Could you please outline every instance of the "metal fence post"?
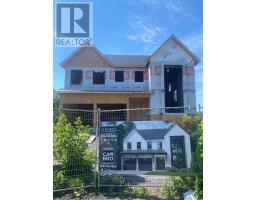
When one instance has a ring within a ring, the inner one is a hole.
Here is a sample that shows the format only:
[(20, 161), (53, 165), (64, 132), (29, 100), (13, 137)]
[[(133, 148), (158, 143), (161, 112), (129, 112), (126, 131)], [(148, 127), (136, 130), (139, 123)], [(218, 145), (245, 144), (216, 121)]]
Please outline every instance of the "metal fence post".
[(99, 168), (99, 143), (100, 127), (100, 114), (101, 112), (99, 107), (96, 111), (96, 167), (97, 183), (97, 189), (99, 190), (100, 181)]

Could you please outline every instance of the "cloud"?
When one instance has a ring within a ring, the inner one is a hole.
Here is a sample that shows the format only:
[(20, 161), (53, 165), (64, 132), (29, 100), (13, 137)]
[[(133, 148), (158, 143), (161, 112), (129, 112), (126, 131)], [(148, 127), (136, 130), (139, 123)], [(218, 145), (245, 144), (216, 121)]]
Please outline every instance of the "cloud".
[(129, 40), (136, 40), (141, 41), (145, 43), (154, 43), (155, 39), (158, 35), (159, 34), (163, 31), (163, 28), (162, 28), (158, 26), (154, 26), (151, 24), (146, 22), (146, 21), (139, 17), (136, 18), (138, 19), (134, 22), (136, 23), (131, 24), (131, 26), (135, 31), (136, 32), (135, 34), (131, 34), (127, 36)]
[(201, 63), (198, 64), (195, 68), (196, 72), (201, 72), (203, 69), (202, 60)]
[[(126, 0), (130, 6), (134, 6), (134, 8), (127, 20), (130, 27), (130, 33), (125, 37), (131, 41), (135, 41), (145, 43), (143, 48), (145, 53), (149, 53), (154, 50), (156, 46), (161, 44), (164, 39), (170, 35), (166, 33), (170, 27), (174, 28), (178, 24), (185, 24), (182, 22), (188, 22), (192, 19), (194, 15), (190, 14), (189, 7), (187, 6), (187, 2), (179, 0), (139, 0)], [(197, 49), (193, 42), (198, 38), (190, 38), (186, 41), (193, 49)], [(168, 24), (168, 26), (165, 25)]]
[(173, 12), (177, 13), (181, 11), (183, 11), (184, 7), (182, 3), (180, 1), (174, 0), (165, 0), (165, 4), (163, 5), (165, 5), (165, 9), (166, 9)]
[[(199, 64), (199, 65), (194, 68), (196, 68), (195, 79), (196, 83), (200, 85), (203, 81), (203, 73), (202, 64)], [(199, 67), (198, 71), (197, 68), (197, 67)]]
[(196, 72), (195, 82), (196, 86), (196, 93), (197, 103), (202, 104), (203, 102), (203, 79), (202, 70), (200, 70)]
[(199, 90), (197, 90), (196, 93), (196, 98), (197, 104), (201, 104), (199, 105), (203, 106), (203, 90), (201, 89)]
[(180, 0), (175, 0), (143, 0), (128, 0), (128, 3), (138, 6), (145, 6), (151, 9), (158, 9), (163, 8), (170, 11), (174, 12), (178, 12), (183, 10), (184, 7)]
[(146, 22), (146, 20), (141, 17), (136, 16), (135, 18), (136, 18), (133, 23), (130, 23), (130, 25), (134, 33), (132, 34), (127, 35), (127, 39), (131, 40), (132, 41), (138, 41), (144, 43), (144, 51), (147, 52), (149, 51), (152, 46), (158, 43), (158, 41), (159, 35), (163, 33), (165, 29), (159, 26), (155, 26), (152, 24), (148, 22)]
[(199, 84), (203, 82), (203, 77), (201, 76), (195, 78), (197, 79), (195, 80), (197, 84), (198, 82)]
[(194, 34), (187, 37), (182, 40), (183, 42), (192, 52), (197, 53), (201, 53), (203, 48), (203, 37), (202, 33), (198, 33), (200, 34)]
[(203, 94), (203, 90), (201, 88), (200, 90), (196, 90), (198, 91), (196, 92), (198, 96), (201, 96), (201, 98)]
[(131, 5), (138, 7), (138, 6), (146, 9), (147, 11), (146, 15), (144, 16), (150, 17), (151, 13), (163, 15), (164, 12), (165, 18), (165, 19), (174, 24), (182, 23), (182, 22), (195, 19), (195, 16), (191, 14), (189, 6), (188, 6), (186, 1), (176, 0), (127, 0), (127, 2)]

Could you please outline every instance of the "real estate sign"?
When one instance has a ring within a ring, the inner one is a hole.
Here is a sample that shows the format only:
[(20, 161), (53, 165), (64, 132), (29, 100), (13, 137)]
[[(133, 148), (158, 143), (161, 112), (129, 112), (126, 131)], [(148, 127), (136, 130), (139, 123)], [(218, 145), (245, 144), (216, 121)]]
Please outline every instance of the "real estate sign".
[[(190, 140), (189, 135), (182, 129), (172, 123), (163, 121), (132, 121), (124, 122), (126, 121), (106, 122), (100, 122), (99, 135), (99, 171), (104, 173), (105, 172), (110, 173), (110, 171), (123, 170), (140, 170), (144, 171), (155, 170), (162, 170), (166, 167), (170, 167), (179, 169), (186, 168), (187, 157), (185, 150), (185, 139), (189, 144)], [(190, 143), (186, 148), (190, 150)], [(151, 147), (147, 147), (150, 141)]]
[(113, 123), (113, 125), (102, 127), (100, 128), (99, 143), (100, 143), (99, 148), (99, 162), (100, 160), (99, 167), (100, 171), (111, 170), (116, 170), (117, 168), (117, 159), (118, 141), (117, 128)]

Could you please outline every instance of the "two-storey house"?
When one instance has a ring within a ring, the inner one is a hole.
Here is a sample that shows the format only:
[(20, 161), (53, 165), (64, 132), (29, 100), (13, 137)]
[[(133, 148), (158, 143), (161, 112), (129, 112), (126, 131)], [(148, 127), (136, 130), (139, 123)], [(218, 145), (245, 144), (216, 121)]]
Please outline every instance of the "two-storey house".
[(167, 168), (181, 169), (182, 168), (189, 168), (191, 161), (191, 153), (190, 138), (189, 134), (182, 129), (178, 124), (174, 123), (170, 123), (169, 127), (163, 128), (154, 128), (140, 129), (136, 128), (129, 132), (126, 136), (123, 141), (123, 148), (121, 160), (122, 170), (150, 171), (160, 170), (164, 170)]
[[(103, 54), (95, 47), (81, 47), (76, 50), (63, 61), (61, 65), (65, 71), (65, 86), (63, 90), (60, 90), (61, 102), (61, 107), (66, 108), (89, 110), (94, 111), (98, 108), (105, 110), (125, 109), (146, 108), (166, 108), (151, 112), (146, 116), (150, 119), (154, 119), (157, 117), (163, 120), (173, 120), (185, 113), (192, 113), (196, 112), (195, 77), (195, 66), (200, 62), (199, 58), (195, 55), (176, 37), (173, 34), (169, 39), (162, 44), (157, 50), (150, 55), (107, 55)], [(111, 115), (113, 120), (125, 120), (136, 116), (132, 116), (128, 110), (122, 117)], [(94, 126), (96, 122), (94, 113), (88, 113), (86, 122)]]

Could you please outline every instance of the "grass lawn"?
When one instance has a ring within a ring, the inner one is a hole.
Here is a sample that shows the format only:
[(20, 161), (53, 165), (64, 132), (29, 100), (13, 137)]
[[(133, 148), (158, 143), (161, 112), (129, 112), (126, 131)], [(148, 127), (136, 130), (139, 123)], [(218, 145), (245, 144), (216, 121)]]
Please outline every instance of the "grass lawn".
[(152, 171), (148, 172), (144, 175), (155, 175), (170, 176), (195, 176), (196, 174), (192, 172), (185, 172), (179, 171), (175, 172), (169, 171)]

